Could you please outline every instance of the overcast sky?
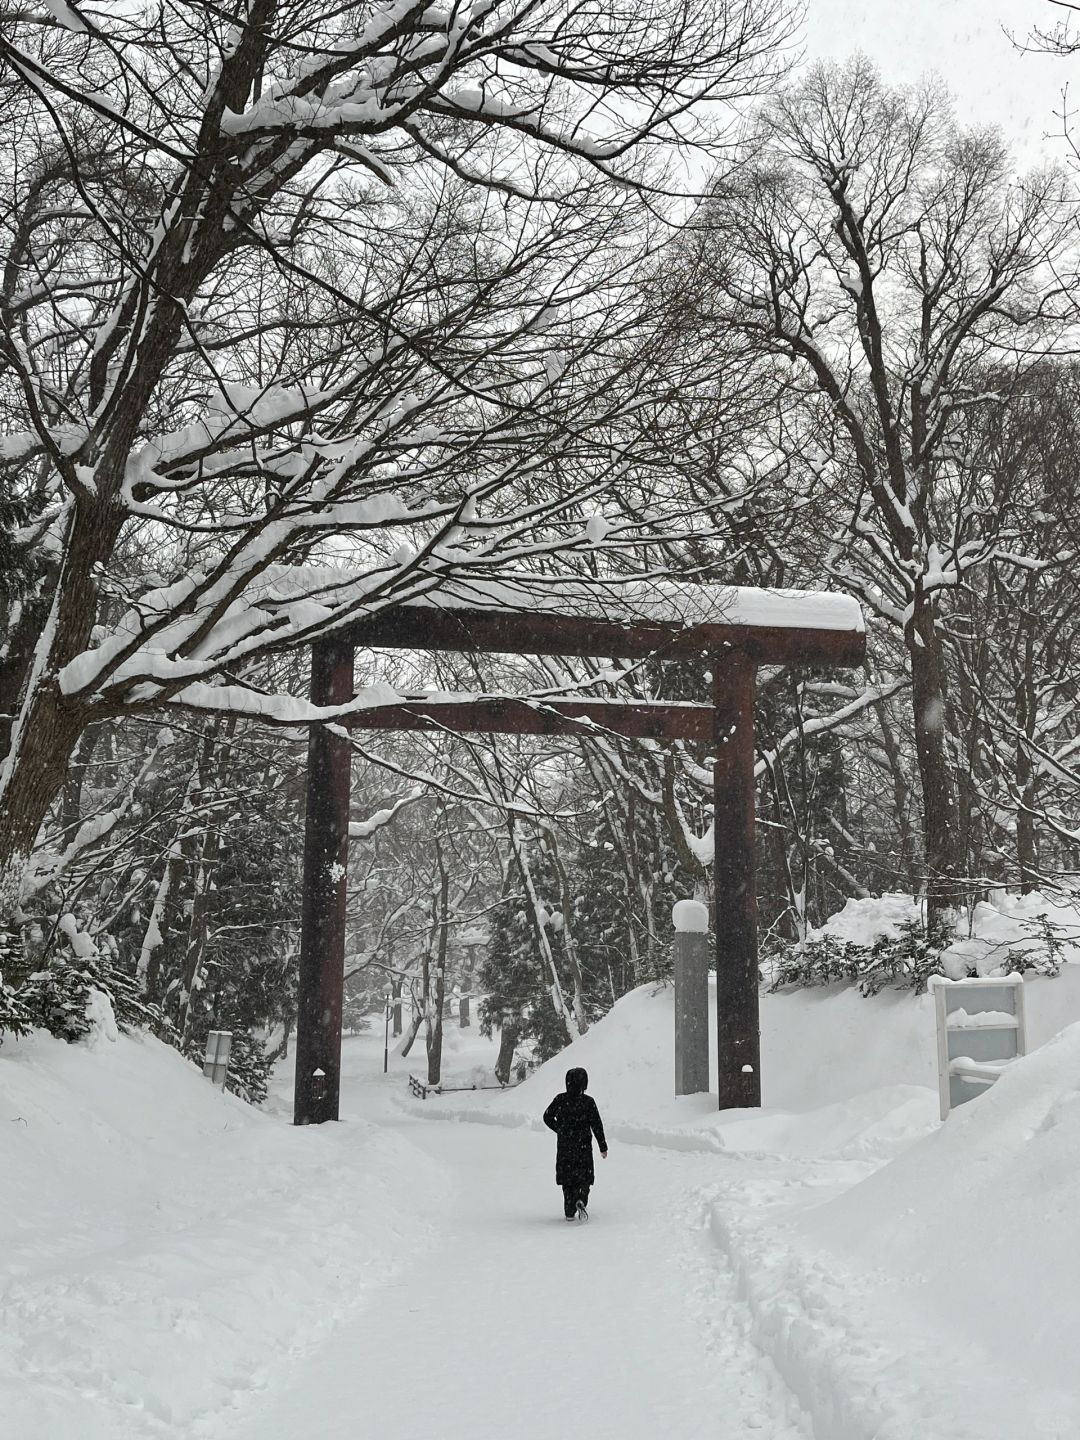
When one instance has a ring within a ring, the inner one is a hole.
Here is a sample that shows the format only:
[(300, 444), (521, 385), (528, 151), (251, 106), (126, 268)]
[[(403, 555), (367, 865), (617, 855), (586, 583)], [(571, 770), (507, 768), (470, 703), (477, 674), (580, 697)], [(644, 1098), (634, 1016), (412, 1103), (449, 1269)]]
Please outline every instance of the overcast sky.
[(1049, 29), (1064, 12), (1043, 0), (861, 0), (808, 0), (805, 39), (808, 58), (843, 57), (858, 48), (874, 58), (886, 79), (909, 83), (931, 68), (944, 79), (955, 96), (959, 118), (968, 122), (998, 122), (1014, 141), (1021, 164), (1037, 163), (1040, 158), (1065, 159), (1062, 142), (1046, 138), (1056, 129), (1060, 133), (1061, 90), (1070, 81), (1074, 104), (1080, 103), (1080, 55), (1068, 60), (1019, 52), (1004, 32), (1011, 31), (1021, 40), (1037, 25)]

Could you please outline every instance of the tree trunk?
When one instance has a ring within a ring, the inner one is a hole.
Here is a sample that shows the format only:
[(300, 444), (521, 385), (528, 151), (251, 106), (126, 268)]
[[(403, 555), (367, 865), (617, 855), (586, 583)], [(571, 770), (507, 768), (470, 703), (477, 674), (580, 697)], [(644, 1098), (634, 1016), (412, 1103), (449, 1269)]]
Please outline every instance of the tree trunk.
[(155, 1001), (160, 1000), (160, 948), (164, 940), (164, 924), (167, 904), (176, 879), (184, 864), (184, 849), (182, 835), (189, 825), (192, 801), (197, 792), (199, 777), (199, 758), (197, 754), (193, 761), (181, 804), (174, 837), (166, 853), (163, 871), (158, 887), (137, 963), (136, 974), (141, 992)]
[(82, 819), (82, 792), (88, 766), (102, 729), (102, 723), (96, 723), (88, 726), (83, 732), (66, 768), (62, 793), (61, 824), (66, 843), (75, 837)]
[(48, 613), (48, 589), (55, 584), (56, 566), (48, 566), (42, 588), (43, 597), (33, 597), (17, 603), (0, 617), (4, 638), (0, 646), (0, 756), (7, 753), (13, 728), (22, 702), (24, 686), (31, 667), (33, 655)]
[(550, 828), (547, 832), (550, 851), (559, 883), (562, 926), (561, 933), (564, 951), (570, 970), (574, 988), (573, 1001), (574, 1016), (580, 1035), (586, 1035), (589, 1027), (584, 1005), (584, 983), (574, 938), (573, 921), (573, 898), (569, 881), (558, 846), (554, 830)]
[(520, 1033), (519, 1027), (515, 1024), (507, 1023), (503, 1027), (500, 1033), (500, 1044), (498, 1056), (495, 1065), (495, 1074), (500, 1083), (504, 1085), (509, 1083), (511, 1076), (513, 1059)]
[[(208, 816), (203, 822), (198, 844), (198, 858), (193, 867), (193, 887), (187, 945), (182, 970), (178, 1024), (183, 1044), (189, 1039), (192, 1019), (192, 1002), (205, 958), (208, 939), (212, 883), (221, 848), (220, 836), (218, 830), (208, 828), (210, 821)], [(197, 800), (205, 800), (214, 780), (220, 720), (215, 718), (206, 729), (200, 751)], [(235, 728), (235, 717), (230, 717), (226, 722), (226, 739), (230, 738)]]
[(1014, 765), (1017, 795), (1016, 818), (1016, 850), (1021, 893), (1028, 894), (1037, 889), (1040, 883), (1038, 845), (1035, 817), (1038, 789), (1038, 777), (1032, 764), (1029, 744), (1034, 738), (1037, 708), (1032, 675), (1031, 638), (1026, 646), (1026, 667), (1015, 688), (1015, 699), (1017, 734)]
[(164, 917), (174, 878), (180, 864), (182, 851), (179, 840), (174, 840), (167, 855), (162, 875), (157, 887), (149, 919), (145, 929), (136, 968), (136, 977), (141, 993), (156, 1000), (160, 970), (160, 961), (157, 957), (164, 938)]
[(442, 855), (439, 851), (439, 861), (441, 873), (439, 899), (439, 929), (434, 980), (434, 993), (432, 1007), (435, 1019), (429, 1026), (427, 1038), (428, 1085), (439, 1085), (441, 1078), (441, 1063), (444, 1015), (446, 965), (448, 942), (449, 874), (442, 865)]
[(574, 1013), (566, 1001), (553, 952), (539, 914), (539, 898), (536, 892), (524, 847), (515, 819), (509, 818), (508, 825), (512, 852), (522, 883), (527, 903), (527, 908), (540, 962), (542, 980), (562, 1021), (569, 1042), (576, 1040), (579, 1033)]
[(43, 687), (27, 706), (0, 784), (0, 924), (11, 919), (15, 912), (26, 868), (42, 825), (52, 804), (63, 788), (68, 762), (90, 718), (86, 708), (64, 702), (54, 682)]
[[(32, 652), (25, 655), (22, 674), (9, 674), (5, 680), (20, 707), (9, 733), (9, 743), (0, 772), (0, 928), (10, 920), (15, 911), (26, 866), (49, 808), (62, 790), (70, 758), (96, 711), (86, 701), (61, 694), (58, 676), (65, 665), (88, 647), (99, 607), (94, 575), (97, 566), (111, 556), (123, 517), (119, 508), (81, 500), (70, 505), (63, 542), (67, 549), (43, 631)], [(104, 492), (113, 493), (107, 473), (99, 476)]]
[(268, 1057), (271, 1063), (275, 1063), (280, 1059), (284, 1059), (288, 1057), (290, 1039), (293, 1026), (293, 1017), (291, 1013), (284, 1017), (282, 1039)]
[(402, 1058), (407, 1058), (414, 1044), (424, 1019), (424, 1009), (418, 1006), (413, 1012), (410, 1022), (408, 1033), (398, 1052)]
[(208, 937), (210, 884), (217, 857), (216, 836), (204, 831), (200, 840), (198, 861), (195, 870), (188, 940), (183, 963), (179, 1001), (178, 1024), (183, 1044), (190, 1038), (194, 993), (197, 988), (205, 958)]
[(928, 924), (932, 927), (947, 918), (962, 900), (959, 860), (959, 836), (955, 786), (948, 753), (946, 724), (947, 712), (947, 689), (945, 665), (932, 602), (917, 592), (912, 618), (906, 630), (912, 673), (912, 692), (916, 746), (923, 800), (925, 860)]

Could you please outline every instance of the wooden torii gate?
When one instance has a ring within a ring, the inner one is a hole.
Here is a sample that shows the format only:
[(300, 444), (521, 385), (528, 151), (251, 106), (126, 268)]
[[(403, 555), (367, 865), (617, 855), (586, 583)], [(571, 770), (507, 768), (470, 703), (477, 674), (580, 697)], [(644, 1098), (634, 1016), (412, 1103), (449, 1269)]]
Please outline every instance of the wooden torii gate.
[(319, 1123), (338, 1119), (350, 796), (351, 728), (584, 735), (595, 726), (630, 737), (714, 741), (714, 858), (717, 1036), (720, 1109), (759, 1106), (761, 1101), (754, 837), (754, 753), (753, 708), (756, 669), (761, 665), (857, 666), (864, 660), (865, 639), (860, 608), (850, 597), (812, 592), (769, 592), (716, 587), (652, 585), (630, 605), (611, 600), (628, 618), (555, 612), (552, 599), (566, 607), (569, 592), (553, 587), (530, 609), (520, 591), (490, 592), (438, 590), (420, 602), (396, 606), (330, 633), (312, 645), (311, 701), (319, 707), (347, 707), (354, 695), (353, 662), (356, 647), (641, 659), (697, 658), (712, 674), (712, 704), (623, 702), (618, 700), (414, 699), (352, 712), (333, 724), (310, 725), (296, 1053), (294, 1124)]

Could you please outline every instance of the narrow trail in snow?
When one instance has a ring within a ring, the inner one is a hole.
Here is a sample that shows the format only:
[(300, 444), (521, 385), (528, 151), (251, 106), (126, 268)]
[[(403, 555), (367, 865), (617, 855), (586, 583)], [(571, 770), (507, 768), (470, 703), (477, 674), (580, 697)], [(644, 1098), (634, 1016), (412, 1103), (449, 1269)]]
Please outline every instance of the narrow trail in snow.
[[(402, 1123), (403, 1132), (448, 1170), (454, 1186), (431, 1243), (422, 1243), (393, 1282), (366, 1295), (360, 1308), (315, 1355), (300, 1361), (239, 1413), (219, 1417), (221, 1440), (358, 1440), (560, 1440), (579, 1435), (594, 1440), (655, 1440), (668, 1435), (715, 1440), (805, 1440), (811, 1431), (775, 1370), (746, 1335), (747, 1317), (721, 1256), (708, 1236), (702, 1190), (715, 1182), (716, 1158), (613, 1145), (609, 1161), (599, 1161), (589, 1225), (566, 1224), (553, 1178), (553, 1146), (546, 1134), (418, 1119)], [(364, 1236), (357, 1243), (381, 1244), (379, 1236)]]

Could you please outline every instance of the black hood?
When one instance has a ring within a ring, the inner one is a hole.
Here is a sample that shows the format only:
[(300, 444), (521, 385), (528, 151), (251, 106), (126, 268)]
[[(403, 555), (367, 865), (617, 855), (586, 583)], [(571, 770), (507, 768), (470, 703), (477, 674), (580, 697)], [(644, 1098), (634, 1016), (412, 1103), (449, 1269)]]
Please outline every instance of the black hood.
[(565, 1080), (567, 1092), (572, 1095), (581, 1095), (586, 1091), (588, 1084), (588, 1073), (583, 1067), (573, 1067), (566, 1072)]

